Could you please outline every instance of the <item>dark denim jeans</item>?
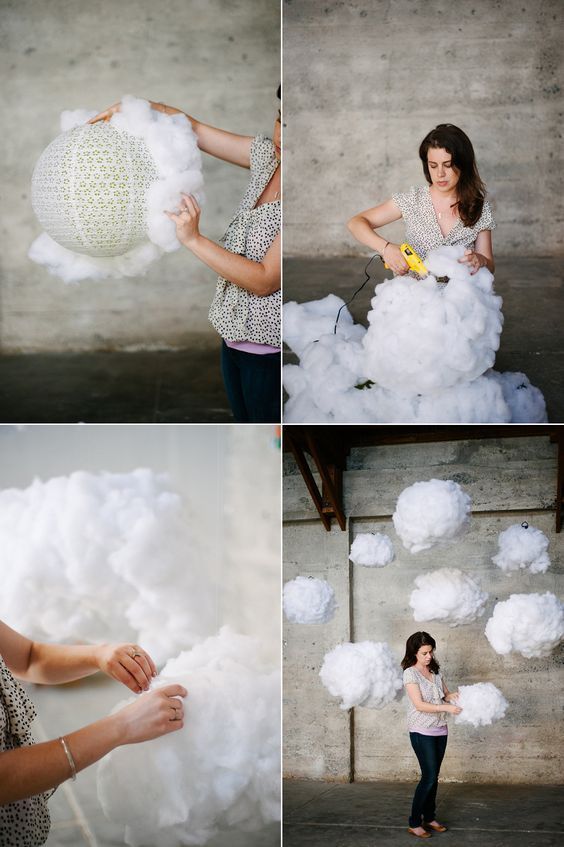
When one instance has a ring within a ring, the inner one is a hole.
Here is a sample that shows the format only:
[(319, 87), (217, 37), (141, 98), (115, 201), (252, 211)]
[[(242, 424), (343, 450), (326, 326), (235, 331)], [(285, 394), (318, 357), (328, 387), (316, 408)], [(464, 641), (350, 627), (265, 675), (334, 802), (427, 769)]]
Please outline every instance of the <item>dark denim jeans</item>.
[(435, 805), (439, 772), (446, 748), (448, 736), (429, 736), (414, 732), (409, 732), (410, 740), (420, 765), (421, 771), (421, 779), (415, 791), (409, 824), (412, 828), (421, 826), (422, 822), (427, 823), (433, 821), (435, 817)]
[(236, 422), (269, 423), (281, 423), (281, 353), (276, 353), (261, 355), (245, 352), (228, 347), (223, 340), (222, 345), (221, 364), (224, 383), (230, 405)]

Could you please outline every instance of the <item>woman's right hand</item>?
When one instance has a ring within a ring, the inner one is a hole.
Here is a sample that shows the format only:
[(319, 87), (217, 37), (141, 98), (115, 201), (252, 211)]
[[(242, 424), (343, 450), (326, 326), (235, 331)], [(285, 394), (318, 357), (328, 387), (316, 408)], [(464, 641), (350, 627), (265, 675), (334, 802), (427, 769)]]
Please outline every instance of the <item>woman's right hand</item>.
[(462, 708), (456, 705), (452, 704), (447, 704), (443, 707), (442, 711), (446, 711), (456, 715), (461, 713), (462, 712)]
[(396, 275), (406, 275), (409, 271), (409, 267), (398, 245), (391, 242), (389, 242), (384, 249), (382, 253), (385, 262)]
[(177, 698), (187, 696), (188, 692), (183, 686), (176, 684), (170, 684), (142, 694), (132, 703), (122, 708), (114, 717), (119, 721), (121, 739), (120, 744), (130, 744), (150, 740), (183, 728), (184, 724), (184, 709), (182, 701)]

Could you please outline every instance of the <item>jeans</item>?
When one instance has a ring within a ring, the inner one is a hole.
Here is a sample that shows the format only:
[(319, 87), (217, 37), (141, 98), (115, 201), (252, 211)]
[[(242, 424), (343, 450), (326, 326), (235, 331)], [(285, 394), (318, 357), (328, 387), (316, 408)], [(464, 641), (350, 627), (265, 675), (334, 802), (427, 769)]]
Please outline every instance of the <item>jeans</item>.
[(435, 805), (439, 772), (446, 748), (448, 736), (429, 736), (414, 732), (410, 732), (410, 741), (421, 767), (421, 779), (415, 791), (409, 824), (412, 828), (421, 826), (422, 822), (429, 823), (435, 819)]
[(231, 348), (222, 341), (221, 365), (224, 383), (230, 405), (236, 422), (269, 423), (281, 423), (281, 353), (275, 353), (260, 355)]

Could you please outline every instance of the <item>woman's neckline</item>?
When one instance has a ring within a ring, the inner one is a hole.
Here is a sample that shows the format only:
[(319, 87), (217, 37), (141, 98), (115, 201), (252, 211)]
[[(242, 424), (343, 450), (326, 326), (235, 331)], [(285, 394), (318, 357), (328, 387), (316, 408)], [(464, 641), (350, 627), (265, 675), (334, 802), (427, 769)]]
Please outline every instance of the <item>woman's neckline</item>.
[[(432, 681), (422, 673), (416, 666), (413, 666), (416, 671), (425, 679), (427, 679), (427, 681)], [(433, 671), (429, 671), (432, 677), (435, 677), (436, 675)]]
[(449, 231), (445, 234), (443, 233), (439, 219), (433, 203), (433, 199), (431, 193), (431, 186), (427, 184), (427, 194), (432, 211), (434, 219), (443, 240), (447, 239), (456, 227), (458, 227), (461, 222), (460, 216), (457, 216), (455, 222)]

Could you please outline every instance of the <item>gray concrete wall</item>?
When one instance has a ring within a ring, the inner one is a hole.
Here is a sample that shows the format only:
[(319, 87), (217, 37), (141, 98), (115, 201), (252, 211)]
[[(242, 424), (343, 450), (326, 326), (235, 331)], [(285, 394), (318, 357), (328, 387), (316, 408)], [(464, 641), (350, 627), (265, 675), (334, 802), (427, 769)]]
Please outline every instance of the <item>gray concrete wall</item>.
[[(556, 448), (546, 437), (364, 448), (352, 451), (344, 477), (344, 495), (348, 529), (325, 532), (315, 515), (305, 485), (293, 460), (286, 455), (284, 478), (284, 582), (301, 574), (325, 578), (334, 586), (339, 604), (337, 616), (327, 625), (307, 626), (284, 623), (284, 768), (287, 776), (347, 781), (353, 773), (355, 780), (414, 780), (417, 774), (416, 761), (409, 744), (405, 724), (405, 697), (379, 711), (360, 708), (344, 713), (317, 677), (325, 653), (341, 641), (386, 640), (400, 663), (408, 636), (422, 627), (437, 640), (437, 654), (449, 688), (490, 680), (502, 690), (511, 705), (504, 719), (487, 728), (452, 725), (441, 778), (450, 781), (528, 783), (561, 783), (563, 743), (561, 708), (563, 684), (562, 645), (547, 659), (525, 659), (518, 653), (503, 658), (493, 651), (483, 633), (496, 601), (508, 598), (510, 594), (551, 591), (562, 598), (564, 536), (555, 533)], [(412, 555), (402, 545), (390, 520), (398, 495), (407, 484), (432, 478), (457, 480), (471, 496), (473, 513), (470, 530), (459, 542)], [(446, 566), (477, 574), (489, 598), (484, 615), (475, 623), (455, 628), (436, 622), (414, 623), (408, 600), (417, 574)], [(507, 576), (490, 561), (497, 550), (497, 533), (524, 518), (544, 531), (550, 539), (551, 566), (546, 574), (513, 573)], [(393, 541), (396, 557), (386, 568), (367, 569), (349, 564), (348, 553), (355, 534), (372, 531), (386, 532)]]
[[(2, 160), (2, 270), (0, 282), (0, 348), (3, 352), (170, 347), (181, 347), (218, 338), (206, 319), (217, 277), (183, 248), (155, 263), (143, 278), (87, 282), (70, 287), (27, 258), (27, 249), (41, 230), (30, 204), (30, 173), (42, 151), (59, 132), (59, 116), (62, 109), (106, 108), (127, 92), (182, 108), (207, 123), (245, 134), (271, 133), (278, 108), (276, 89), (280, 79), (280, 9), (272, 0), (167, 0), (157, 3), (146, 0), (99, 0), (95, 4), (84, 0), (0, 0), (2, 52), (1, 67), (4, 84), (0, 95), (4, 148)], [(206, 156), (204, 162), (207, 202), (201, 218), (201, 232), (216, 240), (222, 235), (248, 181), (248, 172)]]
[[(446, 3), (441, 0), (310, 0), (306, 3), (284, 1), (285, 159), (285, 255), (354, 255), (367, 253), (349, 234), (344, 224), (353, 214), (382, 202), (393, 193), (426, 183), (418, 155), (419, 142), (437, 123), (452, 122), (466, 131), (474, 144), (481, 176), (486, 181), (497, 224), (493, 244), (498, 254), (534, 255), (563, 254), (562, 225), (564, 218), (562, 171), (563, 52), (561, 48), (564, 8), (560, 0), (476, 0), (464, 3)], [(387, 239), (403, 241), (402, 223), (383, 229)]]

